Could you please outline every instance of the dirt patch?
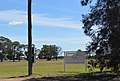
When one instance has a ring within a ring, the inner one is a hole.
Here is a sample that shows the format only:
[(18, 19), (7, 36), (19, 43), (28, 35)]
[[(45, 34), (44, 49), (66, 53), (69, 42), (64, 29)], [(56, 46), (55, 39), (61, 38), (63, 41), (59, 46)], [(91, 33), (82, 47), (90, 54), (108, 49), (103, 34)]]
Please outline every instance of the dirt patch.
[(0, 79), (0, 81), (120, 81), (120, 75), (115, 75), (111, 74), (113, 75), (109, 74), (92, 74), (94, 75), (88, 74), (78, 74), (80, 75), (76, 75), (64, 76), (46, 76), (34, 75), (27, 77), (12, 78), (2, 79)]

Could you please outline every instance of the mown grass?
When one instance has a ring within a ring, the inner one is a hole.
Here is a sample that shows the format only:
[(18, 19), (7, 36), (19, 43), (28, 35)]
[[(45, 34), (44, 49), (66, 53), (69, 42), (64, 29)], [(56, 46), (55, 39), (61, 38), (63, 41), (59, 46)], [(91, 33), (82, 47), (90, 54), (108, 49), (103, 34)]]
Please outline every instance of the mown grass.
[(19, 62), (15, 61), (17, 62), (11, 62), (5, 61), (7, 62), (0, 62), (0, 77), (8, 77), (21, 76), (27, 75), (27, 61), (23, 61)]
[[(74, 74), (81, 73), (85, 72), (85, 64), (67, 64), (66, 67), (66, 72), (64, 72), (64, 60), (52, 61), (41, 60), (37, 60), (36, 63), (33, 64), (33, 74), (38, 74), (44, 76), (57, 75), (70, 74)], [(0, 62), (0, 77), (14, 77), (23, 76), (27, 75), (27, 70), (28, 72), (27, 65), (28, 67), (27, 63), (28, 65), (27, 61), (23, 60), (25, 61), (17, 62), (19, 61), (14, 62), (10, 61)]]

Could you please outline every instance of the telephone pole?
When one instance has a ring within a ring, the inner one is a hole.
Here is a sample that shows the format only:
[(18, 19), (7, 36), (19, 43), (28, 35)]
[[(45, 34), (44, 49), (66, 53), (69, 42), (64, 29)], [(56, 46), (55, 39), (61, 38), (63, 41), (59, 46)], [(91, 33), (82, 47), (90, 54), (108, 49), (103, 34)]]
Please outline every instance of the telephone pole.
[(32, 73), (32, 20), (31, 13), (32, 9), (31, 11), (32, 0), (28, 0), (28, 75), (29, 77)]

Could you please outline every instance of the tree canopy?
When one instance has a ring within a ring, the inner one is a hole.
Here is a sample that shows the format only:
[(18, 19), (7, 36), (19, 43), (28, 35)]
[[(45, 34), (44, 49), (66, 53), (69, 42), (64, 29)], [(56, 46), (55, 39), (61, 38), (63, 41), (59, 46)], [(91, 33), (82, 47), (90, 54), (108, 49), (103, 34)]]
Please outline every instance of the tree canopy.
[(1, 36), (0, 37), (0, 47), (1, 53), (4, 57), (5, 55), (5, 59), (9, 59), (14, 61), (16, 61), (14, 60), (19, 58), (20, 61), (20, 56), (24, 55), (23, 54), (23, 53), (25, 46), (24, 44), (21, 44), (17, 41), (13, 41), (8, 38)]
[[(109, 56), (109, 65), (110, 67), (114, 67), (114, 69), (118, 68), (118, 64), (120, 63), (120, 37), (119, 39), (120, 33), (120, 0), (97, 0), (97, 1), (94, 6), (90, 6), (90, 12), (87, 14), (83, 15), (83, 19), (82, 21), (84, 25), (83, 27), (84, 31), (84, 33), (92, 39), (92, 40), (87, 47), (88, 52), (92, 54), (94, 53), (97, 57), (98, 55), (100, 59), (102, 55), (103, 56)], [(91, 0), (82, 0), (81, 3), (84, 6), (88, 5), (88, 3), (91, 3)]]
[(50, 59), (55, 58), (57, 61), (57, 57), (60, 51), (61, 51), (61, 47), (54, 45), (43, 45), (43, 48), (42, 46), (41, 51), (39, 55), (39, 58), (46, 58), (48, 60), (52, 60)]

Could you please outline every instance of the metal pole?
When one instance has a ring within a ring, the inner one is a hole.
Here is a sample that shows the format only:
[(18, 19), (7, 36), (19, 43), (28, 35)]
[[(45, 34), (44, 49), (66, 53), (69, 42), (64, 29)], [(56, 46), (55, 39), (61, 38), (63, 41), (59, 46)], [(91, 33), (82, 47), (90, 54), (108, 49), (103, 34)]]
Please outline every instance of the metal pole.
[(66, 53), (64, 51), (64, 73), (66, 70)]
[(32, 21), (31, 12), (31, 8), (32, 0), (28, 0), (28, 75), (29, 77), (32, 73)]

